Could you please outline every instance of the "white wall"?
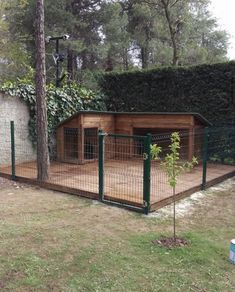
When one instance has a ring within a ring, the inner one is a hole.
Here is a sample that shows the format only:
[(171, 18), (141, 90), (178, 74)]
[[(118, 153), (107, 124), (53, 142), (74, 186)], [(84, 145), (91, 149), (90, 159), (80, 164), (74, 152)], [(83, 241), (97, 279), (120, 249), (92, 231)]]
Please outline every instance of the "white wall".
[(16, 156), (16, 163), (35, 160), (36, 158), (36, 150), (33, 146), (29, 138), (28, 124), (29, 120), (29, 111), (26, 103), (22, 101), (19, 97), (14, 97), (4, 94), (0, 92), (0, 166), (10, 164), (11, 160), (11, 155), (10, 132), (10, 121), (15, 121), (15, 134)]

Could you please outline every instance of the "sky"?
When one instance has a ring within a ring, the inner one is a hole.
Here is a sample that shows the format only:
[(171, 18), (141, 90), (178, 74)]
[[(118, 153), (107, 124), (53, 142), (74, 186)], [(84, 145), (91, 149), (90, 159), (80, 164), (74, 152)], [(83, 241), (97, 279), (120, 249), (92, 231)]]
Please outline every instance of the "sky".
[(213, 16), (217, 18), (219, 26), (221, 29), (225, 29), (230, 35), (230, 46), (228, 52), (228, 57), (235, 60), (235, 0), (211, 0), (211, 3), (210, 10)]

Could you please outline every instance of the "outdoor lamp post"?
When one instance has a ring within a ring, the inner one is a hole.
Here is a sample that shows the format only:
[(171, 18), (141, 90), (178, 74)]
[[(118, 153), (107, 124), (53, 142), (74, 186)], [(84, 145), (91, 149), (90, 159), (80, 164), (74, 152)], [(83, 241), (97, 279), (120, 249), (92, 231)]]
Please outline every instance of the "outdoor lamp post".
[(61, 81), (63, 80), (64, 76), (64, 74), (61, 78), (59, 75), (59, 64), (61, 61), (62, 63), (65, 57), (64, 56), (64, 55), (59, 53), (59, 40), (65, 40), (69, 39), (69, 35), (62, 35), (64, 36), (53, 37), (49, 36), (46, 38), (46, 42), (49, 43), (52, 41), (55, 41), (56, 43), (56, 50), (54, 55), (53, 56), (54, 61), (56, 66), (56, 87), (60, 87)]

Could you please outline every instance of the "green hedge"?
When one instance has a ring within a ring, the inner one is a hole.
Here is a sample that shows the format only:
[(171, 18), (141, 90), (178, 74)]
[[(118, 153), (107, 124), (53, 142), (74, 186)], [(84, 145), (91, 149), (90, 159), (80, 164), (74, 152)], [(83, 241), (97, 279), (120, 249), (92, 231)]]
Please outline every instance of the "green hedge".
[(204, 65), (189, 67), (172, 68), (172, 67), (151, 70), (119, 73), (110, 73), (103, 75), (99, 82), (101, 88), (106, 97), (106, 105), (108, 110), (120, 111), (181, 112), (197, 112), (201, 114), (216, 126), (221, 125), (235, 125), (235, 62), (224, 63), (211, 65)]

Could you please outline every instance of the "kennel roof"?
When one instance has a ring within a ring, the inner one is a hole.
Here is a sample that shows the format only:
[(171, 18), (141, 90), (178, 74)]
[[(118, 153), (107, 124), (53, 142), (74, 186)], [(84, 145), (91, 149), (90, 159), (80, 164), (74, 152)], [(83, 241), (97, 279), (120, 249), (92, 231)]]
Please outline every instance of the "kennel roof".
[(205, 126), (212, 126), (212, 122), (211, 124), (205, 117), (204, 118), (201, 114), (193, 112), (124, 112), (104, 111), (97, 111), (84, 110), (76, 112), (74, 115), (73, 115), (66, 119), (60, 122), (57, 127), (59, 127), (67, 123), (73, 119), (77, 117), (82, 114), (86, 114), (103, 115), (108, 115), (106, 114), (115, 115), (141, 115), (145, 116), (150, 115), (157, 115), (174, 116), (187, 115), (195, 117), (198, 120)]

